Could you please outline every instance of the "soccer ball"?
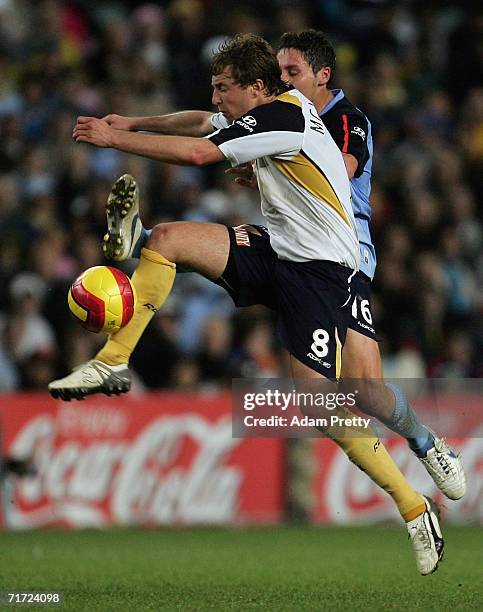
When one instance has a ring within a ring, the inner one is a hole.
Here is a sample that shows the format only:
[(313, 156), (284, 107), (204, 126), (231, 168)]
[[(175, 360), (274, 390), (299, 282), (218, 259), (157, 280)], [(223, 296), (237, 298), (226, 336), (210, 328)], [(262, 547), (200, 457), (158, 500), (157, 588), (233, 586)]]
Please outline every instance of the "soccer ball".
[(129, 322), (133, 315), (136, 298), (135, 290), (128, 276), (118, 269), (108, 266), (95, 266), (84, 271), (71, 285), (68, 295), (68, 302), (71, 313), (78, 322), (89, 331), (97, 333), (113, 333), (118, 331)]

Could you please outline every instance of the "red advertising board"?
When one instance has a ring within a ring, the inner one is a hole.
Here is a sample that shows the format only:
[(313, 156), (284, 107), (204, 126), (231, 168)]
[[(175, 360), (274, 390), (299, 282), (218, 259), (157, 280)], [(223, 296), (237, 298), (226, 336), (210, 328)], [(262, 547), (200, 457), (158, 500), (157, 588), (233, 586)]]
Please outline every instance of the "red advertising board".
[(219, 524), (253, 522), (274, 522), (281, 519), (283, 507), (283, 439), (233, 439), (231, 427), (231, 402), (229, 394), (190, 394), (165, 393), (113, 398), (94, 396), (83, 401), (67, 403), (53, 400), (45, 394), (0, 396), (0, 421), (4, 454), (22, 458), (32, 457), (38, 473), (34, 478), (8, 478), (4, 492), (5, 523), (9, 528), (24, 528), (57, 525), (76, 527), (119, 525)]
[[(8, 478), (3, 489), (1, 520), (10, 528), (28, 528), (58, 525), (77, 527), (120, 525), (157, 525), (270, 523), (282, 520), (284, 503), (285, 440), (278, 438), (231, 438), (231, 395), (165, 393), (136, 396), (132, 394), (118, 398), (94, 396), (81, 402), (56, 402), (45, 394), (0, 395), (0, 423), (3, 453), (18, 458), (32, 458), (38, 473), (35, 478)], [(447, 410), (443, 401), (439, 401), (439, 431), (453, 431), (456, 436), (447, 438), (452, 447), (461, 452), (468, 480), (468, 490), (463, 500), (452, 502), (443, 498), (429, 476), (401, 438), (382, 438), (395, 461), (414, 487), (442, 502), (446, 520), (454, 522), (483, 522), (483, 429), (481, 421), (481, 399), (476, 403), (456, 398), (459, 406), (464, 406), (465, 418), (456, 418), (450, 402)], [(358, 523), (400, 519), (391, 498), (376, 487), (368, 477), (348, 461), (344, 453), (331, 440), (314, 440), (312, 458), (314, 467), (312, 520), (326, 523)], [(424, 406), (417, 406), (424, 419)]]

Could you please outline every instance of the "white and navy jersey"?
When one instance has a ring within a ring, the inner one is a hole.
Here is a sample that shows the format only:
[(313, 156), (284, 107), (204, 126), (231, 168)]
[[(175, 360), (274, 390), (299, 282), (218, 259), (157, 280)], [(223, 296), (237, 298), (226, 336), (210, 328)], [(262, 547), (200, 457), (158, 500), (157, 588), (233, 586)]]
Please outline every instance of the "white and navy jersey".
[(360, 271), (371, 279), (374, 277), (376, 265), (376, 255), (371, 236), (369, 225), (371, 214), (370, 196), (373, 152), (373, 146), (371, 124), (366, 116), (348, 100), (341, 89), (332, 90), (334, 97), (322, 110), (320, 115), (324, 123), (342, 152), (353, 155), (357, 159), (358, 167), (351, 181), (351, 191), (352, 203), (360, 245)]
[(279, 96), (272, 102), (256, 107), (227, 127), (220, 129), (208, 138), (220, 148), (233, 167), (255, 159), (255, 168), (261, 199), (262, 214), (266, 217), (272, 247), (280, 259), (299, 262), (317, 260), (333, 261), (357, 271), (359, 262), (359, 250), (354, 217), (351, 204), (349, 180), (341, 153), (310, 101), (295, 89)]

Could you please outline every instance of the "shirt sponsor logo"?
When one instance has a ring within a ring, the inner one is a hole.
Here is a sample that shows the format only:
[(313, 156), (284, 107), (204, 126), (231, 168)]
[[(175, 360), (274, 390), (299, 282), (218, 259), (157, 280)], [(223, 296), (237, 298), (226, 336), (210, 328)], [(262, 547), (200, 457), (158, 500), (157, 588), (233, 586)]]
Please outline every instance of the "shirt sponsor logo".
[(248, 116), (244, 116), (242, 119), (246, 124), (253, 127), (257, 125), (257, 121), (256, 120), (253, 116), (247, 115)]
[(253, 116), (247, 115), (236, 121), (234, 122), (238, 125), (239, 125), (250, 132), (253, 132), (253, 127), (257, 125), (257, 121), (256, 120)]
[(356, 126), (352, 128), (351, 133), (352, 134), (360, 136), (363, 141), (365, 141), (366, 135), (363, 129), (357, 126)]

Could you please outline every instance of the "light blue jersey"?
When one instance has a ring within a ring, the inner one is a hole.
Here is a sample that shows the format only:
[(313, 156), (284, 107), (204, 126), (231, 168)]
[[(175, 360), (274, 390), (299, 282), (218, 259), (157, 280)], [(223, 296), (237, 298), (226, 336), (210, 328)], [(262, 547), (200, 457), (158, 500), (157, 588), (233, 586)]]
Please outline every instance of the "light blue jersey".
[(335, 97), (325, 106), (320, 115), (331, 135), (343, 153), (352, 154), (358, 160), (358, 168), (350, 182), (352, 203), (357, 229), (360, 248), (360, 271), (372, 280), (375, 274), (376, 262), (376, 255), (370, 232), (369, 224), (371, 216), (370, 196), (373, 153), (373, 146), (371, 124), (365, 115), (347, 99), (341, 89), (331, 90)]

